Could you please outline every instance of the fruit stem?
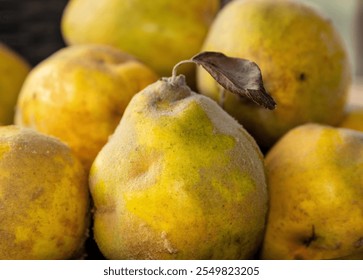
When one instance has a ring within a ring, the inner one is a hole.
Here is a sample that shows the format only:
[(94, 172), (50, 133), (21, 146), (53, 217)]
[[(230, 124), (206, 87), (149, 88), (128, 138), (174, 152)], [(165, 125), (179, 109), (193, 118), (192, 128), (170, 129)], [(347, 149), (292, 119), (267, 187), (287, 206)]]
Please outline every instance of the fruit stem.
[(190, 59), (186, 60), (183, 60), (179, 62), (173, 67), (172, 72), (172, 80), (176, 80), (175, 79), (177, 75), (177, 69), (180, 65), (188, 63), (192, 63), (196, 64), (196, 62)]

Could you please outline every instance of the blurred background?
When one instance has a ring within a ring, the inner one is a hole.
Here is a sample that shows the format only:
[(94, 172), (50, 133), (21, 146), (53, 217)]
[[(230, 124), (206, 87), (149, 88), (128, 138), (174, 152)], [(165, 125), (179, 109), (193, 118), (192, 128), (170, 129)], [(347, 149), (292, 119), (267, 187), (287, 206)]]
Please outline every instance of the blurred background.
[[(65, 46), (60, 29), (60, 25), (62, 14), (68, 0), (0, 0), (0, 42), (4, 43), (24, 57), (30, 64), (34, 66), (58, 50)], [(363, 0), (342, 0), (338, 1), (324, 0), (295, 0), (308, 3), (314, 6), (333, 21), (344, 41), (349, 55), (353, 71), (355, 84), (359, 84), (359, 87), (355, 86), (352, 92), (354, 100), (358, 96), (363, 105), (363, 62)], [(223, 6), (232, 0), (221, 0)], [(98, 259), (103, 257), (96, 254), (94, 258)], [(88, 246), (97, 247), (93, 243)]]
[[(69, 0), (0, 0), (0, 41), (11, 47), (26, 58), (33, 65), (35, 65), (48, 56), (65, 45), (60, 32), (60, 22), (63, 10)], [(350, 0), (342, 1), (320, 0), (299, 0), (313, 5), (319, 9), (331, 19), (339, 31), (346, 45), (352, 63), (352, 67), (356, 77), (363, 77), (363, 0)], [(221, 0), (222, 6), (232, 0)]]
[(30, 62), (33, 66), (57, 50), (65, 46), (60, 31), (60, 23), (62, 12), (68, 1), (69, 0), (0, 0), (0, 42), (4, 43), (20, 54)]
[(340, 33), (346, 45), (355, 75), (362, 77), (363, 75), (363, 0), (348, 0), (344, 1), (318, 0), (300, 0), (316, 7), (329, 17), (330, 17)]
[(318, 8), (325, 14), (332, 19), (333, 23), (337, 28), (340, 33), (345, 44), (350, 58), (352, 69), (354, 75), (349, 97), (348, 104), (355, 105), (363, 105), (363, 0), (329, 1), (331, 0), (300, 0), (311, 4)]

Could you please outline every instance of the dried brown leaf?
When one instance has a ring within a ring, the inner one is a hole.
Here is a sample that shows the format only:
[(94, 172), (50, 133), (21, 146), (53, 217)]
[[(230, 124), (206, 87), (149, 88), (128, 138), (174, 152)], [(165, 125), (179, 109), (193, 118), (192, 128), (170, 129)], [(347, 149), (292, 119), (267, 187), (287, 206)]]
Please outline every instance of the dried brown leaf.
[(197, 64), (202, 66), (220, 85), (229, 91), (243, 97), (245, 97), (262, 106), (271, 110), (275, 108), (276, 103), (272, 97), (265, 90), (263, 83), (261, 71), (257, 64), (251, 61), (241, 58), (229, 57), (221, 53), (207, 51), (195, 55), (191, 60)]

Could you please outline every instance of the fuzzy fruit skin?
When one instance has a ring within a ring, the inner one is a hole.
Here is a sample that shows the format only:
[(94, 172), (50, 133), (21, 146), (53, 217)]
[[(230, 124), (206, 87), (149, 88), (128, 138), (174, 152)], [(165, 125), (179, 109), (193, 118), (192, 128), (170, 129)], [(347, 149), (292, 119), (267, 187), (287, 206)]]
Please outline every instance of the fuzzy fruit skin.
[[(180, 61), (191, 57), (199, 52), (210, 25), (220, 6), (219, 0), (184, 0), (183, 2), (166, 0), (155, 0), (151, 1), (139, 0), (102, 0), (71, 0), (65, 9), (61, 24), (63, 37), (68, 44), (100, 43), (111, 45), (133, 55), (152, 68), (161, 76), (169, 76), (174, 65)], [(87, 16), (83, 15), (87, 10)]]
[(133, 95), (159, 78), (152, 70), (129, 55), (109, 46), (97, 45), (82, 45), (63, 48), (45, 60), (33, 69), (25, 81), (17, 102), (15, 124), (34, 128), (43, 133), (57, 137), (67, 143), (81, 160), (87, 170), (89, 168), (96, 155), (112, 133), (119, 122), (125, 108)]
[(363, 231), (363, 133), (348, 129), (340, 129), (328, 126), (313, 124), (306, 124), (295, 128), (282, 137), (267, 154), (265, 161), (270, 200), (267, 227), (261, 254), (263, 259), (341, 259), (363, 257), (363, 245), (362, 241)]
[(94, 233), (97, 244), (106, 258), (113, 259), (237, 259), (252, 258), (259, 247), (263, 236), (267, 206), (267, 195), (262, 154), (254, 140), (241, 126), (209, 98), (192, 92), (184, 83), (183, 76), (179, 76), (174, 84), (167, 80), (160, 80), (134, 96), (114, 134), (100, 152), (93, 163), (90, 174), (90, 189), (95, 204), (94, 215)]
[(14, 126), (2, 126), (0, 132), (0, 259), (65, 259), (81, 257), (84, 243), (88, 233), (89, 217), (89, 198), (87, 176), (81, 164), (68, 147), (58, 139), (41, 134), (31, 129)]
[(15, 107), (20, 90), (23, 83), (26, 77), (30, 70), (30, 65), (21, 57), (12, 50), (3, 44), (0, 44), (0, 125), (6, 125), (13, 124), (14, 119)]
[[(351, 71), (346, 52), (340, 37), (330, 21), (306, 5), (297, 1), (253, 0), (234, 0), (221, 11), (212, 24), (202, 50), (207, 51), (218, 51), (230, 56), (235, 56), (251, 60), (257, 63), (261, 70), (265, 87), (275, 100), (277, 104), (276, 110), (271, 111), (267, 110), (227, 92), (224, 109), (237, 119), (254, 137), (259, 145), (265, 150), (290, 129), (298, 125), (309, 122), (315, 122), (336, 125), (341, 121), (351, 79)], [(220, 98), (219, 88), (214, 80), (201, 68), (197, 68), (197, 84), (199, 92), (208, 96), (219, 102)]]

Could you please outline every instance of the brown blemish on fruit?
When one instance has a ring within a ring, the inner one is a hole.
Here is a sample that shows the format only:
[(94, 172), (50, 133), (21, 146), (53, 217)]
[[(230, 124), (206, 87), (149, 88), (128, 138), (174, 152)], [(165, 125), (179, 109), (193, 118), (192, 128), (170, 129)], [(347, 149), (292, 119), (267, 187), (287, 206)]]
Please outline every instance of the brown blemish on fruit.
[(313, 241), (315, 241), (317, 238), (315, 231), (315, 227), (313, 224), (312, 227), (311, 233), (307, 238), (303, 239), (303, 244), (307, 247), (309, 247)]
[(35, 189), (33, 193), (31, 194), (30, 199), (32, 201), (33, 201), (40, 197), (44, 192), (44, 188), (40, 186), (39, 187)]
[(304, 257), (302, 255), (298, 254), (296, 254), (293, 259), (296, 260), (304, 260)]
[(115, 212), (116, 208), (114, 205), (107, 205), (109, 206), (95, 207), (92, 209), (92, 213), (97, 213), (98, 215), (101, 214), (105, 214)]
[(59, 239), (56, 241), (56, 245), (58, 248), (62, 248), (64, 245), (64, 240), (63, 239)]
[(167, 237), (167, 234), (164, 230), (161, 234), (161, 238), (163, 241), (164, 248), (169, 252), (167, 253), (174, 254), (178, 253), (178, 250), (174, 248), (173, 248), (171, 243)]
[(63, 217), (60, 221), (62, 223), (63, 227), (63, 228), (67, 229), (67, 233), (68, 232), (72, 235), (73, 235), (78, 232), (79, 232), (79, 225), (76, 223), (71, 219), (67, 217)]
[(359, 248), (363, 246), (363, 237), (361, 237), (356, 241), (355, 241), (353, 245), (355, 248)]
[(306, 79), (307, 78), (305, 73), (303, 72), (301, 72), (298, 77), (298, 80), (301, 81), (305, 81)]
[[(20, 242), (16, 240), (15, 234), (10, 232), (9, 231), (0, 229), (0, 240), (4, 243), (8, 244), (9, 248), (14, 248), (11, 250), (4, 250), (1, 254), (1, 258), (3, 259), (14, 260), (24, 258), (28, 258), (29, 260), (32, 256), (32, 253), (34, 242), (32, 239), (25, 240)], [(23, 257), (18, 257), (21, 256)]]

